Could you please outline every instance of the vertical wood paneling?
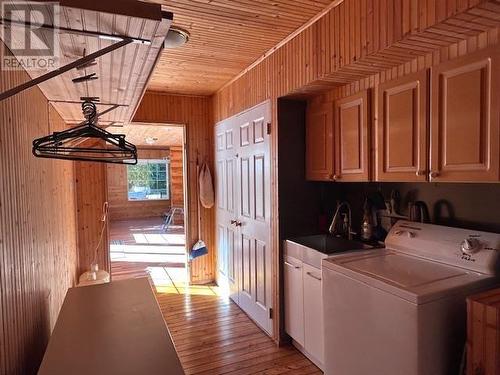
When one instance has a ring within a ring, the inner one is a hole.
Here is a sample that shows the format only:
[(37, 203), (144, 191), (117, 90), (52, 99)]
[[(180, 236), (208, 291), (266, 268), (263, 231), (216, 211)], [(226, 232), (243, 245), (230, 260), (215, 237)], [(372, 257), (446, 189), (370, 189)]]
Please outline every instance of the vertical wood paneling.
[[(462, 0), (429, 0), (425, 1), (411, 0), (345, 0), (318, 20), (267, 57), (260, 63), (228, 83), (213, 96), (215, 123), (253, 106), (267, 99), (292, 94), (309, 94), (353, 83), (358, 86), (362, 79), (382, 72), (392, 75), (391, 69), (406, 70), (405, 64), (414, 61), (413, 65), (417, 65), (417, 59), (432, 58), (434, 64), (470, 51), (474, 46), (466, 47), (465, 40), (473, 38), (470, 43), (481, 45), (491, 44), (485, 32), (500, 26), (500, 6), (493, 0), (479, 0), (467, 3)], [(264, 77), (260, 74), (266, 66)]]
[[(495, 0), (477, 0), (466, 2), (459, 0), (428, 0), (424, 1), (406, 0), (364, 0), (345, 0), (306, 29), (265, 58), (258, 64), (232, 80), (212, 96), (214, 124), (268, 99), (271, 99), (273, 124), (277, 122), (277, 98), (284, 96), (309, 97), (317, 95), (312, 101), (318, 105), (331, 102), (377, 85), (388, 80), (409, 74), (457, 56), (462, 55), (498, 42), (498, 27), (500, 20), (500, 8)], [(273, 192), (277, 193), (277, 126), (273, 125), (271, 149), (274, 170), (272, 176)], [(272, 231), (274, 249), (279, 249), (277, 230), (279, 226), (275, 220)], [(275, 250), (275, 291), (278, 296), (278, 254)], [(273, 203), (273, 217), (279, 217), (279, 206)], [(323, 59), (323, 49), (331, 51), (329, 59)], [(458, 22), (461, 26), (455, 27), (449, 25)]]
[[(74, 175), (73, 162), (34, 158), (31, 152), (32, 139), (64, 129), (65, 125), (61, 118), (49, 104), (39, 89), (33, 88), (0, 103), (0, 374), (27, 374), (36, 373), (67, 289), (75, 284), (78, 257), (76, 243)], [(24, 82), (30, 78), (22, 71), (0, 71), (0, 92)]]
[(184, 186), (183, 159), (183, 147), (179, 146), (170, 147), (170, 176), (171, 198), (171, 205), (174, 207), (184, 207)]
[[(189, 248), (198, 240), (197, 186), (196, 165), (197, 156), (200, 162), (208, 161), (213, 174), (213, 163), (212, 146), (213, 142), (210, 97), (205, 97), (172, 95), (155, 93), (150, 92), (145, 95), (133, 121), (140, 122), (182, 124), (186, 126), (187, 148), (187, 167), (188, 181), (187, 192), (189, 205), (188, 220), (186, 224), (187, 244)], [(208, 246), (209, 253), (192, 261), (190, 269), (192, 283), (198, 283), (209, 282), (215, 280), (215, 268), (214, 213), (214, 209), (201, 208), (201, 237)]]
[(107, 224), (104, 231), (101, 242), (97, 250), (97, 257), (95, 256), (102, 229), (103, 204), (107, 201), (106, 177), (106, 164), (102, 163), (82, 162), (75, 162), (76, 197), (77, 205), (76, 213), (77, 217), (78, 251), (79, 249), (79, 275), (89, 270), (92, 262), (96, 261), (101, 269), (110, 272), (109, 245), (109, 227)]
[[(109, 208), (109, 214), (110, 220), (118, 220), (138, 218), (157, 217), (161, 217), (164, 213), (168, 211), (171, 205), (171, 199), (167, 200), (158, 200), (128, 201), (128, 194), (127, 165), (109, 164), (106, 166), (107, 174), (107, 189)], [(169, 150), (153, 149), (138, 149), (138, 159), (161, 159), (169, 157), (170, 153)], [(171, 191), (171, 196), (175, 192)]]

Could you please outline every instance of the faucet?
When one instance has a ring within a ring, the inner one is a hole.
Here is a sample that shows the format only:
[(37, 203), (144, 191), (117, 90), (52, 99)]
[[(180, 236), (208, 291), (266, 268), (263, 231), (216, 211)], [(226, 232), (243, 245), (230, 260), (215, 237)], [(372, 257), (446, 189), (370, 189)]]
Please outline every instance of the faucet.
[(350, 204), (346, 201), (345, 201), (338, 204), (329, 229), (330, 234), (334, 235), (338, 235), (337, 229), (339, 220), (340, 220), (341, 210), (344, 206), (347, 210), (347, 214), (345, 213), (342, 214), (344, 223), (343, 227), (344, 229), (344, 234), (348, 233), (347, 234), (347, 238), (352, 241), (352, 236), (354, 233), (351, 226), (352, 224), (351, 209)]

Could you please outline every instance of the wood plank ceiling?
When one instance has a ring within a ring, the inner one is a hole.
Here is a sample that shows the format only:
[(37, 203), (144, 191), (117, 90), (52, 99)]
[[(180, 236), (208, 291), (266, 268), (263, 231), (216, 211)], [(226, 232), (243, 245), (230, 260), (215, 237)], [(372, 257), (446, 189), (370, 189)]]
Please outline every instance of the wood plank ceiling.
[(148, 90), (176, 93), (202, 95), (212, 94), (266, 52), (282, 40), (332, 3), (332, 0), (171, 0), (163, 0), (164, 9), (174, 13), (174, 25), (187, 30), (190, 34), (189, 42), (181, 47), (163, 50), (161, 57), (148, 86)]
[[(171, 22), (164, 18), (161, 7), (155, 4), (139, 3), (128, 0), (124, 0), (112, 7), (108, 4), (75, 0), (60, 0), (58, 14), (50, 3), (43, 8), (44, 17), (33, 21), (51, 26), (58, 23), (61, 28), (57, 34), (59, 50), (59, 66), (63, 66), (80, 58), (116, 43), (118, 41), (98, 37), (103, 34), (141, 39), (151, 42), (146, 44), (132, 43), (96, 59), (96, 65), (83, 70), (74, 69), (40, 84), (40, 89), (60, 114), (65, 122), (69, 124), (80, 123), (83, 119), (80, 98), (88, 96), (99, 97), (98, 112), (104, 111), (112, 106), (108, 104), (119, 104), (118, 108), (102, 116), (98, 121), (102, 125), (113, 123), (127, 123), (133, 115), (145, 90), (151, 72), (158, 57)], [(13, 32), (9, 43), (18, 48), (24, 45), (25, 28), (12, 25)], [(84, 83), (73, 83), (72, 79), (96, 72), (99, 79)], [(41, 69), (31, 69), (27, 71), (31, 78), (37, 78), (48, 71)], [(53, 30), (49, 28), (39, 30), (44, 40), (52, 39)], [(84, 34), (68, 32), (64, 29), (79, 30), (90, 33)], [(14, 21), (25, 21), (16, 18), (13, 11), (12, 16)], [(16, 2), (8, 1), (15, 6)]]
[(114, 134), (124, 134), (128, 141), (139, 147), (161, 147), (182, 146), (183, 144), (184, 130), (182, 126), (167, 126), (152, 124), (153, 125), (143, 124), (131, 124), (123, 127), (114, 126), (106, 128), (106, 130)]

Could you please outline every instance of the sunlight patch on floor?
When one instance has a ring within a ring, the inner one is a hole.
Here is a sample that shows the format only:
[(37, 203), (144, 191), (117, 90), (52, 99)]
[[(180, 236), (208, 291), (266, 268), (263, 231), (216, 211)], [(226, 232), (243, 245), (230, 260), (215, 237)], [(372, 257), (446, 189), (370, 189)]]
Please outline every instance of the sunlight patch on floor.
[(189, 285), (188, 276), (186, 269), (170, 267), (148, 267), (147, 269), (153, 282), (157, 293), (166, 294), (192, 295), (215, 296), (220, 296), (224, 297), (225, 295), (224, 291), (216, 285)]
[(136, 244), (146, 244), (169, 245), (185, 245), (185, 234), (172, 234), (150, 233), (133, 233), (132, 235)]

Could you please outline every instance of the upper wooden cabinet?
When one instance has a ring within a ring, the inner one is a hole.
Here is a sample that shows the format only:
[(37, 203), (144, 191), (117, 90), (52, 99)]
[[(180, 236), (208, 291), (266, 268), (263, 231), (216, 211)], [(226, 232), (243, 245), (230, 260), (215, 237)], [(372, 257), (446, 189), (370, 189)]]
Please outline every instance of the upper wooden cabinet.
[(493, 49), (486, 49), (470, 55), (444, 63), (431, 69), (431, 168), (430, 177), (431, 181), (463, 181), (470, 182), (499, 181), (499, 80), (499, 57), (498, 46)]
[(336, 148), (334, 181), (369, 181), (369, 146), (368, 91), (366, 90), (357, 94), (335, 101), (335, 148)]
[(427, 103), (428, 87), (427, 70), (379, 85), (377, 92), (378, 107), (377, 111), (375, 157), (375, 177), (377, 181), (426, 181), (428, 165), (427, 134)]
[(333, 161), (334, 157), (333, 138), (333, 123), (332, 108), (331, 104), (325, 104), (320, 106), (311, 106), (308, 109), (306, 124), (306, 178), (309, 180), (316, 180), (318, 181), (333, 180)]

